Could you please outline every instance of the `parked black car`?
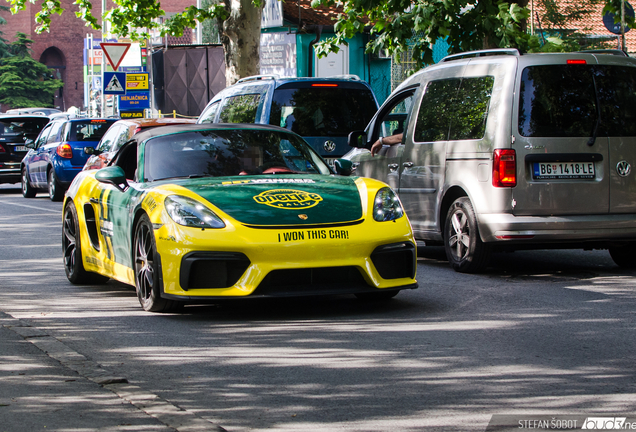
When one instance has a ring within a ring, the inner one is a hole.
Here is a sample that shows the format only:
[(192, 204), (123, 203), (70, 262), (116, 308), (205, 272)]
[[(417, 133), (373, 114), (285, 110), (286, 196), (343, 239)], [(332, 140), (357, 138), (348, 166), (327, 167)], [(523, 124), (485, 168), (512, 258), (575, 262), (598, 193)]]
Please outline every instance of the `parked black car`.
[(20, 164), (28, 149), (25, 145), (26, 139), (35, 140), (41, 131), (49, 121), (49, 117), (42, 115), (11, 115), (5, 114), (0, 116), (0, 183), (19, 183), (21, 180), (21, 175)]

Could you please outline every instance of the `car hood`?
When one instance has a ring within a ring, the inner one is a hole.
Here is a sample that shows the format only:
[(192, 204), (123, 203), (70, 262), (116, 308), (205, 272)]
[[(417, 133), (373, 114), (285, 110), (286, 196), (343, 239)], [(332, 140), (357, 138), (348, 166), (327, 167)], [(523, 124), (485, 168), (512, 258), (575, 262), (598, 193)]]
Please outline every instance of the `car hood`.
[(235, 219), (247, 225), (268, 225), (272, 226), (289, 225), (307, 225), (341, 223), (355, 221), (362, 218), (362, 207), (360, 195), (354, 178), (319, 175), (285, 175), (281, 176), (251, 176), (213, 179), (207, 178), (186, 180), (177, 183), (197, 194)]

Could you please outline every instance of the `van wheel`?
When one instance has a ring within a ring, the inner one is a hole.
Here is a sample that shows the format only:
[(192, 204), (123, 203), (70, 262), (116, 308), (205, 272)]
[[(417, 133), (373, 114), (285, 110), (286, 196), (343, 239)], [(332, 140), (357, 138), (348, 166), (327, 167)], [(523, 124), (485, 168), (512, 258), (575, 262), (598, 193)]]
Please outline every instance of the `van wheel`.
[(636, 268), (636, 243), (630, 243), (624, 246), (614, 247), (610, 247), (609, 250), (610, 255), (614, 262), (620, 267), (625, 268), (632, 269)]
[(458, 272), (467, 273), (477, 273), (483, 271), (486, 267), (488, 263), (490, 255), (490, 246), (482, 242), (478, 230), (477, 223), (473, 207), (470, 201), (467, 197), (461, 197), (454, 201), (449, 210), (445, 221), (444, 232), (444, 244), (447, 258), (453, 269)]

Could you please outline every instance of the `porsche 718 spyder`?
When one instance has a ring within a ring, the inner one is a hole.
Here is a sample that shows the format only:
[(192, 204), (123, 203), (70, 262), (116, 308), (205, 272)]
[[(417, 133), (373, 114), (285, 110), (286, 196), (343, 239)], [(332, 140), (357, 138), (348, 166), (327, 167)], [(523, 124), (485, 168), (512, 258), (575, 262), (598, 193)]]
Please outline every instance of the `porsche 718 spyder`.
[(135, 286), (141, 306), (148, 311), (170, 311), (187, 302), (202, 302), (231, 297), (261, 297), (350, 294), (363, 298), (390, 298), (403, 289), (416, 288), (416, 246), (410, 224), (396, 195), (386, 184), (376, 180), (351, 176), (351, 162), (336, 160), (336, 174), (299, 135), (274, 126), (235, 124), (165, 126), (139, 133), (123, 145), (106, 168), (81, 172), (73, 181), (64, 199), (62, 242), (65, 272), (71, 282), (77, 284), (105, 282), (110, 278)]

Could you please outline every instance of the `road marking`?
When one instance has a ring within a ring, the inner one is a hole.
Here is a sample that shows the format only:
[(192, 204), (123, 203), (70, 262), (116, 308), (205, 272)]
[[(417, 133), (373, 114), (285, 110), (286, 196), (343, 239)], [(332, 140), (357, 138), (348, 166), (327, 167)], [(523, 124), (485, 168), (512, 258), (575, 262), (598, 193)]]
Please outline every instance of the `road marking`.
[(42, 211), (49, 212), (57, 214), (62, 214), (62, 212), (57, 210), (52, 210), (24, 204), (20, 204), (12, 202), (1, 200), (0, 199), (0, 204), (6, 204), (23, 207), (40, 210)]

